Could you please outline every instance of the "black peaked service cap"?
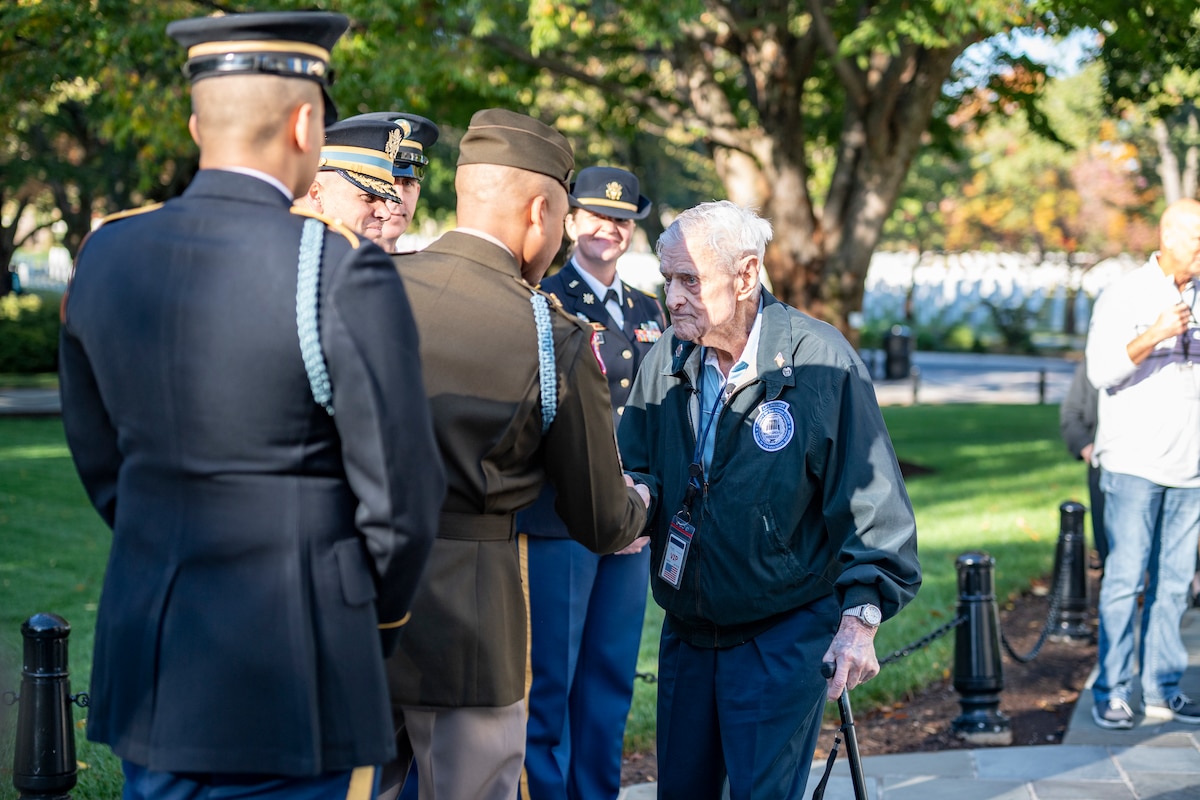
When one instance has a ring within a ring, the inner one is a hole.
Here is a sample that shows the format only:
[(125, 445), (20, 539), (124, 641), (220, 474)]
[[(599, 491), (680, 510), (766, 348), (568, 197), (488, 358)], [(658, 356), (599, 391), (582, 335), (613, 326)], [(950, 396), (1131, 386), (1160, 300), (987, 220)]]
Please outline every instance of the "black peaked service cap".
[(629, 171), (612, 167), (587, 167), (578, 173), (569, 193), (569, 202), (572, 207), (582, 208), (600, 215), (618, 219), (643, 219), (650, 213), (651, 201), (640, 193), (639, 180)]
[(386, 111), (361, 114), (346, 120), (383, 120), (396, 123), (401, 129), (404, 136), (393, 167), (393, 177), (412, 177), (422, 181), (424, 175), (424, 168), (430, 163), (425, 151), (436, 143), (440, 135), (440, 130), (434, 122), (422, 116), (406, 112)]
[(318, 171), (335, 171), (350, 183), (376, 197), (397, 202), (403, 201), (394, 183), (392, 169), (403, 135), (399, 126), (387, 120), (364, 120), (360, 118), (351, 118), (330, 126), (325, 133), (325, 142), (320, 154)]
[(337, 121), (337, 111), (327, 89), (331, 83), (330, 50), (348, 27), (350, 21), (344, 15), (330, 12), (309, 11), (305, 12), (271, 12), (236, 14), (174, 21), (167, 26), (167, 33), (188, 50), (184, 73), (192, 82), (212, 77), (239, 74), (267, 74), (311, 80), (320, 84), (324, 100), (324, 119), (327, 126)]

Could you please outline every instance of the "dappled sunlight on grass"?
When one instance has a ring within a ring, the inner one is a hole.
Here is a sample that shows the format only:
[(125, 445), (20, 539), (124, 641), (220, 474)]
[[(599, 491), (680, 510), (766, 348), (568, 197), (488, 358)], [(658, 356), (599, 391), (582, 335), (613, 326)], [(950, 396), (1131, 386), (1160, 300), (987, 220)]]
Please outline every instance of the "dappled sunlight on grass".
[(56, 445), (46, 445), (15, 447), (0, 447), (0, 461), (19, 460), (64, 459), (70, 459), (70, 453), (65, 444), (60, 446)]

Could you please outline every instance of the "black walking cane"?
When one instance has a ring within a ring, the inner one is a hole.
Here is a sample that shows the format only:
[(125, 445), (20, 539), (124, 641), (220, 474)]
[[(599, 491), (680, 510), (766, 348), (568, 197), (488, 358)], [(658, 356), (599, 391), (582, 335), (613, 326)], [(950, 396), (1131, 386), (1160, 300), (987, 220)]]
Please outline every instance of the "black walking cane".
[[(856, 800), (869, 800), (864, 777), (850, 702), (848, 690), (844, 688), (837, 702), (841, 721), (839, 732), (845, 735), (847, 755), (849, 762), (849, 769)], [(812, 800), (823, 800), (825, 789), (836, 758), (841, 739), (837, 734), (827, 760), (825, 771), (812, 796)], [(835, 664), (826, 661), (821, 668), (822, 676), (828, 680), (835, 673)]]

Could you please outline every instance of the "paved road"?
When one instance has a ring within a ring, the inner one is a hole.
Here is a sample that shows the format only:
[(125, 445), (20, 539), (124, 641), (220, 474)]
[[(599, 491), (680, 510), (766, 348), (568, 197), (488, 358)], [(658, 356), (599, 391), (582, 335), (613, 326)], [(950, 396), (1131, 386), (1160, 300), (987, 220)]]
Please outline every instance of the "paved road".
[(1059, 404), (1066, 395), (1077, 363), (1063, 358), (952, 353), (917, 352), (913, 356), (913, 376), (900, 380), (882, 379), (883, 363), (877, 351), (865, 351), (863, 357), (875, 377), (875, 389), (881, 405), (909, 405), (915, 402), (925, 404), (960, 403), (993, 403), (1032, 404), (1042, 402)]
[[(1058, 404), (1065, 397), (1075, 366), (1074, 362), (1060, 358), (921, 352), (914, 353), (912, 360), (915, 369), (911, 377), (900, 380), (886, 380), (880, 377), (884, 366), (879, 351), (863, 352), (864, 359), (875, 375), (876, 392), (881, 405), (908, 405), (916, 402), (926, 404), (959, 403), (1036, 403), (1041, 401)], [(0, 389), (0, 414), (54, 414), (60, 412), (57, 389)]]
[(0, 388), (0, 415), (50, 415), (60, 413), (60, 402), (58, 389), (24, 388), (19, 389), (7, 388)]

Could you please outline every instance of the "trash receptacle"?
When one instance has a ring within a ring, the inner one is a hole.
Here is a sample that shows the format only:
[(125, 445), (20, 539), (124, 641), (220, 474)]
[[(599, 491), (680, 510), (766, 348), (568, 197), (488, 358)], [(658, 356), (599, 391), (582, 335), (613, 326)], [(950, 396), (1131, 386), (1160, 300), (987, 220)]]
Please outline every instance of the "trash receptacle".
[(913, 339), (911, 331), (907, 326), (896, 324), (883, 336), (884, 362), (885, 379), (896, 380), (907, 378), (911, 371), (911, 360), (913, 345)]

